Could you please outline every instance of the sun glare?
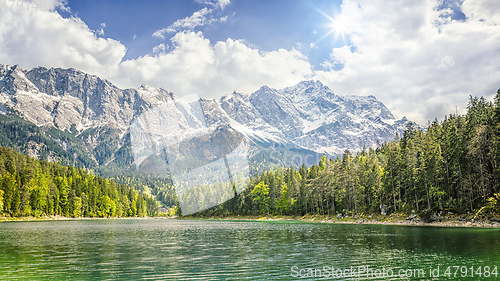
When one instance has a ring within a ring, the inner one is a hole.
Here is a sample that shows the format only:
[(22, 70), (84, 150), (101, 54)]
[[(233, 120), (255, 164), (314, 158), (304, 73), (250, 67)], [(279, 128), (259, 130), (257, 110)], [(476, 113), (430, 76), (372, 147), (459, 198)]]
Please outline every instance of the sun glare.
[(349, 26), (350, 24), (348, 18), (344, 15), (336, 13), (334, 12), (332, 16), (327, 14), (322, 11), (318, 10), (319, 13), (325, 17), (326, 21), (323, 27), (327, 30), (319, 40), (320, 42), (328, 37), (332, 36), (335, 44), (341, 39), (343, 44), (347, 44), (346, 36), (349, 32)]
[(345, 35), (348, 31), (348, 23), (345, 17), (346, 16), (337, 16), (329, 23), (330, 33), (335, 35), (335, 36), (337, 40), (340, 35), (342, 37), (345, 42)]

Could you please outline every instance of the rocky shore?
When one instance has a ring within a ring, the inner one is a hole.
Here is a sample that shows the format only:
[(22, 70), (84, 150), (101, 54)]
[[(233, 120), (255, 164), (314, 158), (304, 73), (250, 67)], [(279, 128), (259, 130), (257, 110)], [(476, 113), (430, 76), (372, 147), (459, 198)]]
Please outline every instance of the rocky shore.
[(28, 217), (0, 217), (0, 222), (13, 221), (36, 221), (59, 220), (84, 220), (107, 219), (192, 219), (215, 220), (252, 221), (284, 221), (314, 223), (330, 223), (353, 224), (392, 225), (425, 226), (454, 227), (481, 227), (500, 228), (500, 217), (484, 218), (475, 218), (470, 215), (455, 215), (441, 216), (433, 215), (427, 218), (423, 218), (416, 214), (408, 215), (403, 214), (379, 215), (354, 215), (352, 216), (339, 214), (335, 216), (308, 215), (302, 216), (283, 216), (279, 215), (255, 216), (250, 215), (246, 216), (213, 216), (209, 217), (195, 216), (171, 217), (137, 217), (133, 218), (129, 217), (117, 218), (75, 218), (60, 216)]
[(419, 226), (461, 227), (485, 227), (500, 228), (500, 217), (495, 217), (487, 219), (483, 218), (479, 219), (468, 215), (457, 215), (439, 216), (435, 215), (428, 218), (422, 218), (418, 215), (391, 214), (386, 216), (380, 215), (357, 215), (351, 216), (339, 214), (335, 216), (306, 215), (301, 217), (297, 216), (216, 216), (208, 217), (188, 216), (180, 218), (182, 219), (202, 219), (225, 220), (237, 220), (260, 221), (292, 221), (303, 222), (326, 223), (362, 224), (398, 225)]

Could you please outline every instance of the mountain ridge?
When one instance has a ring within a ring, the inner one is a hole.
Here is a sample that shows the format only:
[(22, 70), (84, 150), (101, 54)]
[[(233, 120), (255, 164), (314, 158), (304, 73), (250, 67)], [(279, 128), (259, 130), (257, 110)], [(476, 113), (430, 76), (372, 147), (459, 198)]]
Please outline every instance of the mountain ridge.
[[(278, 145), (287, 149), (292, 147), (330, 156), (340, 155), (347, 149), (354, 151), (393, 139), (397, 133), (401, 134), (407, 121), (405, 117), (397, 121), (384, 104), (372, 96), (339, 96), (319, 81), (302, 81), (296, 85), (280, 89), (274, 89), (265, 85), (252, 93), (233, 92), (218, 99), (199, 99), (207, 127), (224, 124), (239, 132), (248, 138), (247, 145), (254, 146), (254, 156), (265, 147), (275, 149)], [(56, 128), (70, 133), (82, 140), (95, 161), (96, 166), (112, 163), (118, 151), (131, 154), (130, 149), (126, 148), (131, 123), (145, 113), (167, 102), (183, 99), (162, 88), (154, 88), (143, 84), (139, 88), (120, 89), (107, 80), (72, 68), (68, 69), (37, 67), (25, 71), (19, 66), (0, 65), (0, 111), (5, 114), (11, 109), (17, 112), (25, 119), (45, 128)], [(193, 118), (190, 112), (178, 110), (172, 113), (176, 120), (187, 120)], [(57, 140), (66, 151), (71, 150), (71, 145)], [(129, 164), (131, 155), (124, 156)]]

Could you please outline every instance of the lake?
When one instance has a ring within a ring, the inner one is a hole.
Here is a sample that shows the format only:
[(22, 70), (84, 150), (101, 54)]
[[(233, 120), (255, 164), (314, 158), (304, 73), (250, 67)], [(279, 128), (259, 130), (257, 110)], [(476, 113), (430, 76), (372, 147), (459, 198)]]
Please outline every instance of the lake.
[(0, 279), (59, 280), (114, 280), (119, 279), (184, 280), (257, 279), (288, 280), (307, 279), (362, 280), (366, 279), (387, 280), (446, 280), (461, 279), (464, 273), (468, 280), (497, 280), (500, 263), (500, 230), (488, 228), (458, 228), (378, 225), (330, 224), (279, 221), (229, 221), (207, 220), (141, 219), (100, 219), (95, 220), (7, 222), (0, 223)]

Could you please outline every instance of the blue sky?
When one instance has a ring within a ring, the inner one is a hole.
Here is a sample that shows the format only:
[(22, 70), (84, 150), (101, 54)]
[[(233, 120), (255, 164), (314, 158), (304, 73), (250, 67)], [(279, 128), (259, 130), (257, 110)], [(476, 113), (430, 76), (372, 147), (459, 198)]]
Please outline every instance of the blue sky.
[[(314, 66), (320, 68), (323, 61), (328, 58), (331, 51), (334, 47), (345, 45), (349, 43), (332, 32), (331, 19), (341, 11), (341, 1), (323, 0), (302, 0), (270, 1), (238, 0), (230, 3), (222, 9), (215, 9), (209, 17), (217, 18), (227, 17), (227, 22), (219, 22), (193, 28), (201, 32), (212, 42), (223, 41), (228, 38), (243, 39), (248, 44), (257, 48), (262, 51), (271, 51), (281, 48), (289, 49), (296, 48), (306, 53)], [(63, 17), (76, 16), (80, 18), (93, 30), (101, 30), (103, 22), (105, 24), (103, 37), (113, 38), (119, 41), (127, 47), (127, 52), (124, 59), (134, 59), (149, 53), (153, 53), (153, 48), (161, 43), (168, 45), (170, 39), (175, 33), (167, 33), (165, 39), (151, 37), (154, 32), (172, 24), (179, 19), (188, 17), (207, 6), (206, 4), (194, 1), (180, 0), (158, 1), (122, 1), (110, 0), (102, 1), (81, 0), (67, 2), (71, 12), (62, 12)]]
[(303, 80), (319, 80), (340, 95), (374, 95), (388, 107), (397, 118), (405, 117), (422, 124), (456, 111), (464, 113), (469, 96), (484, 96), (491, 100), (500, 84), (500, 0), (272, 0), (170, 0), (166, 1), (7, 0), (0, 2), (0, 64), (15, 65), (28, 69), (36, 66), (74, 68), (105, 78), (121, 88), (134, 88), (144, 84), (154, 87), (162, 87), (180, 96), (195, 94), (205, 98), (219, 98), (235, 91), (251, 93), (264, 85), (276, 88), (292, 86)]

